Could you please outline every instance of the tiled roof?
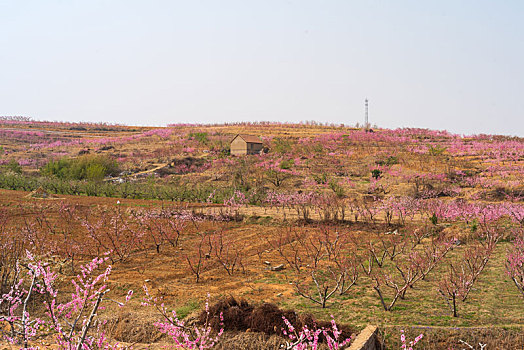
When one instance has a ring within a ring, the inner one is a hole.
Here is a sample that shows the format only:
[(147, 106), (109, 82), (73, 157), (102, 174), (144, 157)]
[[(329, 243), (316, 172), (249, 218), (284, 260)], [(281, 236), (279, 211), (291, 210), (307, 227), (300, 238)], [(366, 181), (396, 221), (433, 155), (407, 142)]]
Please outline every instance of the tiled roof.
[(238, 134), (238, 135), (234, 137), (240, 136), (245, 142), (250, 143), (260, 143), (261, 145), (262, 141), (257, 136), (251, 135)]

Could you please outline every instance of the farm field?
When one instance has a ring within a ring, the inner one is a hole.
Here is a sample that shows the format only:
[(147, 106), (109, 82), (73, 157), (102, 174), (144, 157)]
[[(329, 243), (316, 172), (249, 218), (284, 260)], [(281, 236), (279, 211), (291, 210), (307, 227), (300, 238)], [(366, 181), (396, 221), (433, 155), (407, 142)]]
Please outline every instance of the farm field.
[[(524, 347), (524, 139), (497, 135), (460, 135), (424, 129), (364, 130), (341, 125), (257, 123), (222, 125), (176, 125), (160, 128), (81, 123), (37, 122), (22, 118), (0, 119), (0, 168), (1, 294), (9, 294), (22, 277), (42, 266), (55, 274), (47, 280), (56, 287), (56, 303), (66, 303), (71, 292), (78, 291), (70, 282), (95, 257), (107, 259), (91, 272), (104, 276), (90, 287), (89, 307), (72, 309), (85, 321), (102, 290), (105, 300), (87, 337), (112, 344), (116, 342), (137, 347), (173, 345), (165, 328), (154, 326), (163, 320), (161, 303), (192, 325), (208, 301), (211, 306), (230, 297), (257, 306), (269, 303), (328, 323), (333, 318), (356, 334), (368, 324), (378, 325), (387, 348), (399, 348), (401, 328), (413, 339), (422, 332), (419, 348), (436, 349), (460, 348), (460, 341), (488, 343), (488, 348), (518, 349)], [(217, 346), (227, 348), (227, 338), (241, 337), (259, 348), (279, 347), (282, 322), (263, 334), (253, 323), (242, 325), (223, 308), (225, 332)], [(51, 332), (45, 304), (52, 295), (44, 282), (25, 307), (45, 323), (36, 327), (29, 343), (44, 346), (54, 343), (57, 322)], [(265, 149), (260, 155), (230, 156), (229, 141), (238, 133), (259, 136)], [(5, 334), (20, 340), (21, 307), (11, 310), (12, 302), (4, 297), (1, 307)], [(27, 296), (31, 277), (21, 283)], [(81, 336), (80, 325), (69, 342)]]

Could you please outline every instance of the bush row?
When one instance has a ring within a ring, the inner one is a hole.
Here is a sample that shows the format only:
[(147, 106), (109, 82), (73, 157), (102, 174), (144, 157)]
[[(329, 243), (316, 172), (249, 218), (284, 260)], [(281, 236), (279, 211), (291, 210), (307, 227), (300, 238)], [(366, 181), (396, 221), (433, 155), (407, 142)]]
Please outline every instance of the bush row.
[(223, 203), (224, 199), (230, 198), (234, 190), (233, 188), (214, 189), (209, 186), (205, 185), (180, 186), (179, 184), (155, 184), (148, 182), (136, 183), (128, 182), (120, 183), (104, 182), (92, 180), (81, 180), (67, 179), (56, 177), (34, 176), (27, 176), (11, 173), (0, 174), (0, 188), (4, 189), (13, 190), (33, 191), (40, 188), (51, 194), (64, 195), (79, 195), (103, 197), (142, 199), (150, 199), (174, 201), (203, 202), (207, 201), (212, 193), (211, 200), (214, 203)]

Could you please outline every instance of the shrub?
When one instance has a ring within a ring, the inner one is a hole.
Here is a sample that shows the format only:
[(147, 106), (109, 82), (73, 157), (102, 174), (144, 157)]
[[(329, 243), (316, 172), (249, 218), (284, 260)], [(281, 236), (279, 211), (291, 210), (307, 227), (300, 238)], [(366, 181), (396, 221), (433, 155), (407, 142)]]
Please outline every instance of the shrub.
[(16, 160), (12, 159), (6, 164), (5, 168), (7, 169), (7, 170), (17, 174), (21, 174), (22, 173), (22, 169), (18, 162)]
[(43, 175), (50, 176), (55, 176), (59, 178), (66, 178), (67, 176), (67, 170), (69, 166), (70, 162), (70, 160), (66, 158), (62, 158), (60, 159), (55, 161), (51, 161), (44, 166), (40, 171)]
[(294, 164), (294, 160), (292, 159), (288, 159), (290, 160), (282, 160), (279, 165), (280, 168), (283, 169), (287, 169), (285, 170), (292, 168)]
[(209, 142), (208, 133), (206, 132), (190, 132), (188, 136), (191, 140), (191, 138), (196, 140), (200, 143), (205, 145), (206, 144)]
[(85, 179), (92, 180), (98, 180), (108, 175), (118, 175), (118, 166), (115, 160), (107, 156), (86, 155), (75, 159), (71, 161), (70, 174), (70, 178), (81, 180)]
[(316, 153), (323, 153), (324, 149), (323, 145), (320, 143), (316, 143), (313, 147), (313, 151)]
[(286, 342), (286, 349), (291, 350), (316, 350), (320, 349), (319, 345), (322, 335), (326, 341), (328, 349), (331, 350), (340, 349), (346, 347), (352, 340), (352, 336), (345, 339), (340, 337), (341, 333), (338, 328), (332, 315), (332, 321), (330, 327), (321, 327), (319, 328), (315, 326), (311, 327), (304, 325), (302, 329), (297, 329), (284, 317), (283, 319), (288, 329), (283, 329), (283, 334), (291, 340)]
[(337, 197), (341, 198), (345, 196), (345, 192), (344, 189), (339, 183), (332, 179), (332, 180), (329, 181), (329, 185), (331, 189), (336, 195)]
[(433, 156), (437, 156), (442, 154), (446, 151), (446, 147), (443, 147), (435, 145), (436, 146), (430, 146), (428, 149), (428, 153)]
[(284, 154), (289, 152), (292, 150), (292, 146), (290, 140), (286, 139), (279, 138), (275, 138), (274, 140), (274, 144), (273, 149), (275, 153)]
[(382, 171), (378, 169), (373, 169), (371, 172), (372, 177), (375, 179), (379, 179), (381, 177)]
[(388, 156), (386, 160), (379, 160), (375, 161), (375, 164), (382, 166), (389, 166), (394, 165), (399, 163), (399, 161), (397, 157), (395, 156)]
[(399, 162), (398, 157), (394, 156), (389, 156), (386, 161), (386, 165), (390, 166), (392, 165), (399, 164)]
[(84, 155), (75, 159), (67, 158), (62, 158), (58, 160), (47, 163), (41, 170), (41, 174), (48, 176), (55, 176), (61, 179), (88, 180), (100, 180), (109, 175), (117, 175), (119, 171), (117, 162), (108, 156), (94, 155)]
[[(154, 323), (159, 332), (166, 334), (173, 339), (175, 349), (197, 350), (211, 349), (217, 344), (225, 329), (221, 328), (216, 335), (212, 334), (213, 329), (210, 325), (209, 320), (210, 315), (208, 301), (206, 301), (205, 308), (206, 317), (203, 325), (200, 326), (196, 325), (191, 326), (186, 325), (184, 321), (180, 319), (174, 310), (170, 312), (162, 301), (150, 295), (146, 286), (143, 287), (146, 295), (142, 304), (144, 306), (154, 307), (161, 315), (161, 320)], [(218, 316), (222, 320), (222, 313)], [(209, 301), (209, 293), (208, 298)]]
[(317, 184), (326, 184), (328, 181), (328, 177), (326, 173), (324, 172), (320, 173), (322, 174), (313, 174), (313, 178)]

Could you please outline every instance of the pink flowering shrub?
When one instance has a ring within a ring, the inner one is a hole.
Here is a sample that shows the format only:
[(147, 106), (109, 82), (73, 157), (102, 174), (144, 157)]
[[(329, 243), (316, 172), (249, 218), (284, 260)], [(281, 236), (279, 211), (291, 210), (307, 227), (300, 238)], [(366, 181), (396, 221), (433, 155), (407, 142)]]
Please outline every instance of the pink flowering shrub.
[[(36, 335), (44, 322), (41, 318), (31, 318), (26, 308), (34, 290), (38, 272), (34, 271), (30, 269), (26, 276), (32, 281), (28, 290), (23, 286), (24, 278), (20, 278), (14, 282), (9, 291), (1, 296), (0, 301), (0, 321), (7, 322), (9, 330), (3, 334), (3, 338), (10, 344), (21, 344), (24, 348), (28, 348), (28, 342), (32, 340)], [(21, 270), (20, 266), (17, 262), (16, 271), (16, 277), (20, 276)]]
[(423, 338), (423, 334), (421, 334), (418, 336), (412, 341), (411, 340), (408, 344), (404, 334), (404, 330), (401, 330), (401, 349), (409, 350), (413, 350), (413, 347)]
[[(47, 265), (37, 260), (27, 251), (27, 271), (26, 275), (30, 281), (29, 288), (24, 281), (24, 277), (20, 277), (12, 286), (10, 291), (0, 297), (0, 320), (8, 322), (9, 332), (3, 338), (11, 344), (19, 344), (28, 349), (29, 342), (38, 336), (39, 332), (50, 331), (60, 349), (111, 349), (115, 348), (99, 328), (94, 332), (92, 331), (97, 320), (97, 311), (103, 309), (102, 304), (109, 289), (106, 282), (112, 266), (108, 266), (100, 273), (95, 272), (106, 262), (107, 258), (95, 258), (90, 262), (80, 267), (81, 273), (71, 280), (74, 289), (69, 300), (63, 301), (56, 287), (57, 274)], [(29, 312), (29, 303), (36, 293), (44, 295), (43, 302), (46, 312), (43, 318), (32, 317)], [(126, 297), (126, 302), (130, 300), (133, 291), (129, 291)], [(121, 307), (126, 303), (116, 302)], [(17, 272), (20, 276), (20, 267)]]
[(340, 332), (332, 315), (331, 329), (321, 328), (311, 329), (305, 324), (301, 330), (297, 330), (283, 315), (284, 322), (288, 328), (282, 330), (284, 335), (290, 339), (286, 343), (285, 349), (290, 350), (316, 350), (320, 343), (320, 337), (323, 335), (330, 350), (341, 349), (348, 345), (352, 341), (352, 337), (345, 339), (340, 339), (341, 332)]
[[(178, 349), (192, 350), (196, 349), (200, 350), (213, 348), (224, 332), (223, 323), (221, 323), (222, 327), (216, 335), (212, 336), (212, 328), (209, 324), (209, 293), (205, 305), (205, 309), (208, 316), (204, 325), (200, 326), (196, 325), (192, 327), (186, 325), (184, 321), (178, 318), (175, 310), (169, 311), (163, 302), (159, 303), (158, 299), (150, 295), (148, 288), (144, 285), (145, 296), (142, 305), (155, 308), (162, 315), (162, 320), (155, 323), (155, 325), (160, 332), (169, 335), (174, 343), (173, 348)], [(220, 316), (221, 322), (224, 320), (221, 312)]]
[(517, 237), (514, 241), (511, 250), (507, 253), (506, 270), (508, 274), (518, 289), (524, 297), (524, 237)]

